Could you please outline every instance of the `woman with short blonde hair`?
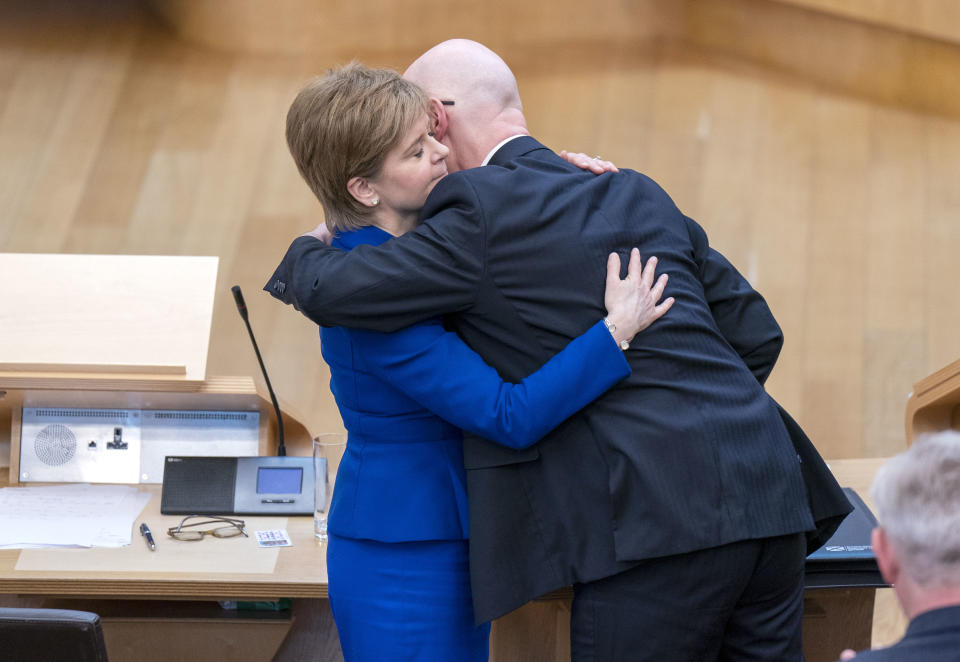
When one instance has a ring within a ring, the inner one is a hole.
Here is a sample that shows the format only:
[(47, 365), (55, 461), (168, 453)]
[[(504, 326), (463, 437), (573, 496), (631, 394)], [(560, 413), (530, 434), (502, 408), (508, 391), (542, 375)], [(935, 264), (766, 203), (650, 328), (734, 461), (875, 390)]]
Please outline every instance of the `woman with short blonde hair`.
[(309, 82), (299, 93), (288, 111), (286, 133), (289, 149), (302, 176), (323, 206), (329, 230), (351, 230), (371, 224), (372, 209), (354, 198), (347, 189), (347, 182), (352, 176), (371, 177), (375, 175), (389, 149), (398, 143), (407, 129), (427, 114), (427, 97), (420, 87), (390, 70), (369, 68), (355, 62)]

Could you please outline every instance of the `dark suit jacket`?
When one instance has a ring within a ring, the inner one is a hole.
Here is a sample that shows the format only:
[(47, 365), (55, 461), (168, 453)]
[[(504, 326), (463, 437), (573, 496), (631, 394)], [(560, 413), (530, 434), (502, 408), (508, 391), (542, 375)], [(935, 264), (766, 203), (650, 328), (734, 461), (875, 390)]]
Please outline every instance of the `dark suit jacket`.
[[(544, 434), (630, 373), (629, 364), (600, 320), (521, 384), (508, 384), (454, 333), (445, 330), (439, 317), (389, 334), (337, 327), (321, 329), (323, 357), (331, 369), (330, 386), (350, 438), (337, 471), (337, 482), (329, 517), (329, 531), (340, 536), (389, 542), (468, 539), (468, 512), (461, 429), (474, 432), (507, 447), (524, 448), (538, 441)], [(391, 236), (377, 227), (367, 227), (339, 236), (333, 245), (349, 250), (363, 244), (379, 245)]]
[(855, 658), (855, 662), (957, 662), (960, 658), (960, 606), (953, 606), (934, 610), (917, 615), (910, 623), (903, 639), (888, 648), (859, 652)]
[(708, 242), (702, 228), (679, 211), (664, 191), (650, 179), (631, 170), (596, 176), (570, 165), (530, 137), (507, 142), (487, 166), (449, 175), (434, 188), (422, 213), (420, 229), (378, 247), (360, 247), (342, 254), (309, 237), (296, 240), (266, 288), (318, 323), (391, 331), (443, 312), (462, 337), (508, 381), (520, 381), (602, 316), (606, 255), (616, 249), (625, 260), (631, 246), (660, 259), (658, 271), (671, 276), (666, 294), (677, 299), (673, 309), (636, 338), (627, 354), (633, 374), (531, 448), (517, 453), (477, 438), (465, 439), (471, 523), (471, 571), (477, 620), (492, 619), (551, 589), (613, 575), (643, 559), (683, 553), (740, 540), (816, 530), (804, 476), (806, 454), (815, 481), (810, 490), (836, 491), (824, 516), (841, 518), (850, 507), (807, 439), (792, 438), (779, 408), (762, 388), (779, 352), (783, 337), (764, 300)]

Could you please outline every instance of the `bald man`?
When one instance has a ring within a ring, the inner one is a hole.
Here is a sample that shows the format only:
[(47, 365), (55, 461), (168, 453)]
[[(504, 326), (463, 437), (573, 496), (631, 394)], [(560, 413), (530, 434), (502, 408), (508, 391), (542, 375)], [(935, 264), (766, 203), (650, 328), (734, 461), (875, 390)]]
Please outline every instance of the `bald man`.
[(430, 94), (429, 118), (435, 137), (449, 147), (448, 175), (429, 193), (418, 230), (383, 244), (342, 253), (309, 236), (296, 239), (265, 289), (320, 324), (392, 331), (439, 314), (508, 381), (521, 381), (603, 314), (604, 257), (639, 246), (644, 256), (657, 256), (675, 307), (624, 349), (633, 374), (528, 450), (516, 452), (468, 435), (464, 448), (470, 503), (471, 578), (477, 622), (494, 619), (546, 592), (572, 584), (574, 590), (571, 630), (573, 660), (800, 660), (801, 593), (805, 554), (824, 541), (851, 507), (803, 432), (763, 390), (783, 339), (765, 301), (709, 243), (702, 228), (679, 211), (664, 191), (649, 178), (629, 170), (595, 176), (572, 165), (529, 136), (515, 77), (501, 58), (477, 42), (451, 39), (416, 59), (405, 74)]

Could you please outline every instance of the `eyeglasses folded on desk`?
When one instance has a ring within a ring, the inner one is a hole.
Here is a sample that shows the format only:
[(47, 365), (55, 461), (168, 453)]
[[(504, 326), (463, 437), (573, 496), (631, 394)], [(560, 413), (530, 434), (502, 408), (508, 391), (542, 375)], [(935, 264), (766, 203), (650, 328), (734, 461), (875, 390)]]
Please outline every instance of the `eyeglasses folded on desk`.
[(208, 535), (218, 538), (229, 538), (241, 535), (249, 537), (245, 529), (245, 522), (239, 519), (222, 516), (200, 515), (189, 515), (181, 520), (178, 526), (168, 528), (167, 535), (172, 538), (182, 541), (199, 541)]

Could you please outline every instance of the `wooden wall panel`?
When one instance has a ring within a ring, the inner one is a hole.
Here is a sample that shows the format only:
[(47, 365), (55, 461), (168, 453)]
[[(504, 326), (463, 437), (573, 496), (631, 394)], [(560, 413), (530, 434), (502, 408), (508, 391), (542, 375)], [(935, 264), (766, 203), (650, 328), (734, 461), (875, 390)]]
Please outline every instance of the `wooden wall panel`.
[(616, 0), (596, 0), (588, 4), (574, 0), (556, 0), (550, 3), (519, 3), (508, 0), (468, 0), (452, 3), (436, 0), (373, 0), (363, 3), (336, 2), (325, 0), (275, 0), (269, 4), (254, 0), (149, 0), (155, 12), (184, 39), (211, 47), (236, 52), (349, 54), (358, 50), (392, 52), (420, 51), (453, 35), (480, 40), (499, 50), (510, 45), (556, 42), (565, 39), (596, 40), (649, 38), (677, 29), (680, 3), (664, 3), (653, 0), (635, 0), (627, 3)]
[[(960, 355), (956, 294), (960, 199), (955, 182), (960, 169), (960, 123), (877, 102), (723, 53), (674, 41), (604, 42), (588, 39), (554, 44), (509, 44), (501, 52), (517, 72), (532, 132), (551, 146), (598, 154), (651, 175), (763, 292), (784, 328), (787, 343), (767, 388), (797, 415), (825, 455), (837, 457), (893, 453), (903, 445), (899, 418), (912, 383)], [(323, 213), (291, 163), (282, 137), (286, 106), (306, 79), (339, 61), (331, 56), (282, 57), (232, 54), (183, 43), (135, 2), (111, 4), (87, 3), (7, 3), (0, 14), (0, 250), (212, 254), (221, 258), (207, 374), (249, 374), (261, 377), (228, 287), (240, 283), (278, 393), (300, 412), (313, 432), (340, 429), (314, 326), (290, 309), (283, 309), (260, 289), (291, 239), (319, 223)], [(375, 45), (351, 54), (374, 63), (403, 67), (414, 54)]]
[(923, 273), (923, 311), (926, 342), (925, 373), (929, 374), (958, 359), (957, 336), (960, 329), (960, 297), (957, 286), (960, 281), (960, 260), (956, 251), (960, 228), (960, 165), (956, 156), (960, 153), (960, 125), (954, 122), (936, 120), (925, 125), (924, 148), (926, 167), (924, 173), (924, 237), (921, 249), (923, 258), (922, 265), (916, 265)]
[(903, 387), (911, 376), (925, 371), (924, 301), (915, 294), (923, 289), (924, 237), (926, 229), (924, 183), (926, 166), (924, 126), (913, 117), (898, 110), (877, 109), (873, 112), (871, 138), (871, 167), (869, 173), (869, 208), (865, 226), (866, 276), (870, 286), (866, 293), (864, 395), (866, 400), (900, 403), (899, 407), (874, 412), (864, 423), (864, 448), (867, 455), (878, 456), (886, 449), (905, 449), (906, 445), (900, 426), (909, 389)]
[(960, 96), (953, 82), (960, 64), (960, 48), (958, 44), (818, 11), (799, 8), (792, 4), (762, 0), (685, 0), (683, 41), (732, 54), (847, 92), (932, 113), (960, 114)]
[[(815, 102), (813, 98), (786, 84), (761, 85), (759, 110), (752, 128), (755, 133), (753, 169), (746, 184), (750, 189), (747, 199), (750, 216), (749, 230), (756, 235), (753, 246), (757, 268), (757, 286), (764, 294), (784, 332), (785, 344), (776, 369), (766, 384), (767, 390), (802, 423), (809, 425), (807, 404), (803, 396), (803, 376), (806, 364), (807, 324), (812, 303), (808, 294), (815, 290), (808, 285), (811, 268), (809, 255), (815, 247), (811, 244), (813, 163), (815, 126), (813, 122)], [(730, 241), (746, 241), (745, 237), (731, 237)], [(723, 245), (719, 249), (727, 251), (729, 246)]]
[(783, 3), (845, 17), (854, 20), (868, 22), (900, 30), (960, 43), (960, 4), (953, 0), (775, 0)]
[(864, 174), (869, 170), (869, 109), (860, 104), (840, 99), (822, 99), (815, 104), (812, 117), (811, 204), (808, 217), (810, 250), (806, 286), (804, 367), (802, 372), (803, 404), (801, 419), (813, 439), (829, 449), (829, 457), (855, 457), (863, 454), (863, 364), (864, 294), (868, 290), (865, 269), (864, 231), (867, 219), (869, 197)]

